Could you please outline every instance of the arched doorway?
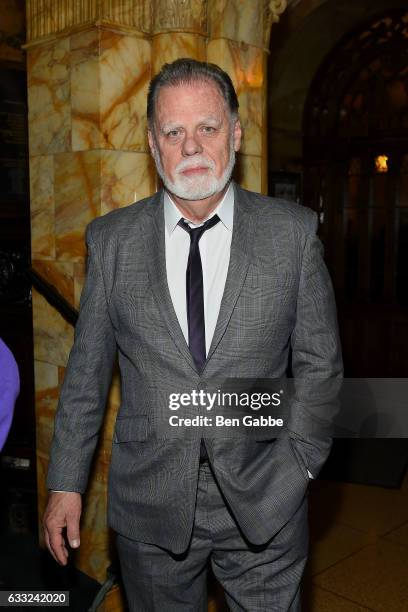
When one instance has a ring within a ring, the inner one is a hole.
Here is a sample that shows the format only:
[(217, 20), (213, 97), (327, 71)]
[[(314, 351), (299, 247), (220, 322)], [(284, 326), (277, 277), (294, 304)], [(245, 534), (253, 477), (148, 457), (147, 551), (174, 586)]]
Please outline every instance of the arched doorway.
[(408, 55), (408, 12), (398, 9), (379, 17), (345, 36), (324, 61), (313, 80), (305, 106), (303, 125), (304, 141), (304, 174), (302, 203), (318, 211), (320, 218), (320, 234), (325, 246), (326, 257), (336, 292), (342, 338), (346, 376), (389, 377), (408, 376)]

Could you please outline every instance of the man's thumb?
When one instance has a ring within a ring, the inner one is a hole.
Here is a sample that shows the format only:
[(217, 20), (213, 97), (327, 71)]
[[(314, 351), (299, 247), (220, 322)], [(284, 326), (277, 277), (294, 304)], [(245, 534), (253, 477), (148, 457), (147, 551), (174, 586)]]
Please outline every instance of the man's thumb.
[(78, 548), (80, 545), (80, 539), (79, 526), (72, 526), (68, 525), (67, 528), (67, 536), (69, 544), (72, 548)]

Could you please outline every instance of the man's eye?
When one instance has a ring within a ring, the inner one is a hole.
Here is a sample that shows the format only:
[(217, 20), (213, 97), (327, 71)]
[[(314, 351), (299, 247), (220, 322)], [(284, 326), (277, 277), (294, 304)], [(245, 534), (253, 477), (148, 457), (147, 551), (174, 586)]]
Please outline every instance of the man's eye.
[(166, 136), (172, 138), (177, 138), (175, 137), (179, 136), (179, 130), (173, 129), (175, 130), (171, 130), (166, 133)]
[(215, 132), (215, 128), (212, 126), (203, 126), (202, 128), (203, 132), (207, 134)]

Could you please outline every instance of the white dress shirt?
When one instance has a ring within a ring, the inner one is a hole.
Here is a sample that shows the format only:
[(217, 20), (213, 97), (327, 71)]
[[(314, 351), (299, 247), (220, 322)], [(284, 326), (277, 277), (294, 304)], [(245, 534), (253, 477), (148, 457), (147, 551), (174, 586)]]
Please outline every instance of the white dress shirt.
[[(206, 356), (208, 354), (217, 321), (226, 280), (229, 263), (233, 226), (234, 192), (231, 183), (222, 200), (208, 218), (218, 215), (221, 220), (216, 225), (204, 232), (200, 239), (199, 244), (203, 275), (204, 319), (205, 323)], [(190, 235), (178, 223), (180, 219), (184, 218), (168, 193), (164, 194), (165, 245), (167, 279), (172, 302), (181, 328), (188, 345), (188, 331), (186, 289), (186, 273), (190, 244)], [(189, 219), (185, 219), (191, 228), (203, 225), (204, 221), (198, 224), (193, 223)]]

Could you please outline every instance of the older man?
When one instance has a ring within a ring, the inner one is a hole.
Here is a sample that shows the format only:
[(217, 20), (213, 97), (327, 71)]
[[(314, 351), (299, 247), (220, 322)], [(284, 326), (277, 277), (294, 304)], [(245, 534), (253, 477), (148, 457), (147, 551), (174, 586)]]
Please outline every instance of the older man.
[(48, 480), (51, 492), (44, 520), (46, 542), (56, 560), (65, 565), (68, 552), (61, 532), (66, 525), (69, 545), (78, 547), (81, 500), (102, 419), (113, 361), (118, 353), (122, 384), (122, 401), (115, 427), (109, 482), (109, 523), (118, 534), (117, 545), (130, 609), (138, 612), (158, 609), (206, 611), (206, 573), (208, 560), (224, 589), (230, 610), (263, 611), (300, 610), (299, 586), (308, 551), (307, 494), (309, 478), (318, 474), (332, 443), (327, 427), (333, 394), (326, 392), (324, 403), (298, 386), (283, 434), (263, 432), (255, 437), (206, 436), (202, 428), (199, 435), (166, 435), (161, 423), (166, 419), (169, 397), (184, 392), (215, 391), (219, 380), (255, 378), (272, 379), (284, 376), (292, 349), (291, 369), (297, 380), (333, 381), (341, 379), (342, 367), (332, 289), (316, 233), (317, 216), (306, 208), (246, 191), (230, 180), (241, 138), (237, 96), (229, 76), (215, 65), (183, 59), (164, 66), (150, 84), (147, 113), (149, 145), (165, 187), (156, 195), (93, 221), (86, 230), (89, 253), (87, 278), (81, 300), (80, 314), (57, 414)]

